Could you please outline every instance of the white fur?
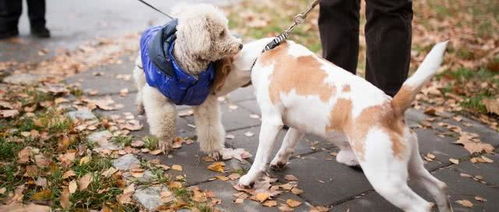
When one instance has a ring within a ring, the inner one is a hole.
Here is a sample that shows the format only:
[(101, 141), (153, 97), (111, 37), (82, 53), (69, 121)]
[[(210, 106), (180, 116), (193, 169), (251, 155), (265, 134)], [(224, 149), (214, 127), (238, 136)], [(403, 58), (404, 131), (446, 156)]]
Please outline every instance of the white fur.
[[(440, 211), (450, 211), (449, 205), (445, 191), (446, 184), (431, 176), (424, 167), (417, 146), (417, 137), (404, 124), (401, 134), (395, 134), (393, 129), (380, 128), (376, 125), (370, 126), (363, 138), (347, 133), (355, 131), (344, 131), (342, 126), (336, 126), (340, 133), (346, 133), (347, 140), (343, 139), (336, 140), (338, 132), (329, 129), (331, 123), (329, 115), (335, 116), (344, 114), (330, 114), (340, 98), (350, 100), (351, 104), (350, 111), (343, 111), (353, 120), (357, 120), (365, 109), (377, 106), (395, 114), (391, 108), (390, 103), (392, 99), (370, 83), (316, 56), (304, 47), (293, 42), (288, 42), (288, 49), (287, 54), (292, 57), (311, 56), (322, 64), (319, 68), (328, 74), (324, 82), (336, 88), (336, 92), (326, 101), (320, 99), (318, 95), (299, 95), (294, 88), (289, 92), (279, 93), (279, 102), (272, 102), (269, 93), (270, 85), (273, 79), (272, 75), (276, 66), (272, 61), (264, 63), (258, 61), (255, 65), (251, 75), (257, 99), (262, 115), (262, 122), (258, 148), (251, 169), (238, 182), (243, 186), (251, 186), (264, 170), (265, 171), (278, 132), (285, 123), (290, 127), (277, 154), (270, 163), (272, 167), (281, 168), (286, 165), (297, 143), (305, 133), (313, 133), (332, 141), (341, 148), (337, 156), (337, 161), (347, 165), (361, 165), (367, 178), (377, 192), (393, 204), (406, 211), (431, 211), (432, 204), (421, 198), (408, 187), (407, 182), (409, 175), (417, 180), (430, 191), (436, 201)], [(446, 46), (439, 43), (425, 61), (430, 61), (423, 64), (422, 70), (435, 68)], [(398, 135), (404, 148), (397, 153), (393, 148), (394, 142), (389, 135)], [(425, 79), (432, 76), (425, 71), (415, 73), (415, 79)], [(381, 114), (372, 114), (375, 121), (382, 122)], [(360, 143), (364, 151), (350, 147)], [(342, 91), (344, 85), (351, 87), (349, 91)]]
[[(183, 70), (192, 75), (196, 75), (205, 70), (209, 63), (225, 58), (235, 56), (241, 49), (242, 45), (239, 40), (230, 34), (227, 25), (228, 21), (220, 10), (207, 3), (174, 8), (174, 13), (178, 20), (174, 53), (174, 57)], [(147, 121), (150, 127), (150, 133), (160, 139), (160, 148), (164, 151), (168, 151), (175, 136), (176, 107), (173, 103), (156, 89), (147, 85), (141, 61), (139, 56), (136, 61), (136, 66), (133, 70), (133, 74), (138, 91), (136, 103), (140, 113), (144, 109), (147, 117)], [(214, 156), (218, 156), (224, 147), (225, 131), (222, 125), (219, 105), (215, 95), (211, 94), (201, 105), (194, 107), (196, 130), (200, 144), (201, 150)], [(235, 71), (230, 73), (222, 87), (223, 92), (217, 94), (227, 93), (246, 83), (249, 77), (249, 72)]]

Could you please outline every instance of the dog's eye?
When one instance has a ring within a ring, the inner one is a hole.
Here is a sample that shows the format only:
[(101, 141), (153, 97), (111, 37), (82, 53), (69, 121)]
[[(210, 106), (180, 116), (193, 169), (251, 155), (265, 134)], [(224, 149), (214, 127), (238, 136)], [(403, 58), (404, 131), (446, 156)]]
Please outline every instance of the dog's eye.
[(225, 30), (224, 30), (220, 32), (219, 36), (222, 37), (225, 35)]

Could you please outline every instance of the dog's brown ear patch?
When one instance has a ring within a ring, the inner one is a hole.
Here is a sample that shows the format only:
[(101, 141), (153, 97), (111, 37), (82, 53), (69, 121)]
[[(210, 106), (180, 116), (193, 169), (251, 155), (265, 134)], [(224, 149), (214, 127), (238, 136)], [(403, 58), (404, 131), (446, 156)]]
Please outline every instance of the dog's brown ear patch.
[(211, 91), (214, 95), (215, 94), (222, 88), (225, 83), (226, 79), (229, 74), (231, 70), (231, 67), (233, 60), (232, 56), (228, 58), (224, 58), (215, 62), (215, 76), (214, 81), (211, 87)]

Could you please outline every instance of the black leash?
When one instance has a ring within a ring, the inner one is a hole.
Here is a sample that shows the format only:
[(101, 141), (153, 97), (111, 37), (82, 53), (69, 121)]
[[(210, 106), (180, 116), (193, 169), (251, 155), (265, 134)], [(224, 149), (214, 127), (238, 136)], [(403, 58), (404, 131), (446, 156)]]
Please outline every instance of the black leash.
[(166, 16), (171, 19), (175, 19), (173, 17), (168, 14), (164, 12), (163, 12), (152, 5), (148, 3), (143, 0), (137, 0), (140, 2), (151, 8), (160, 13)]

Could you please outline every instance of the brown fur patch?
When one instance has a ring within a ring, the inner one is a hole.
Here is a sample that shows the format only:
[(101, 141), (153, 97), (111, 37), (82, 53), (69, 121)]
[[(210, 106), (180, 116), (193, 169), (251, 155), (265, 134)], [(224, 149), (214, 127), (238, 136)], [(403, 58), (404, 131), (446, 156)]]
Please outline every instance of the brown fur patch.
[(351, 114), (352, 102), (346, 99), (339, 99), (330, 114), (330, 122), (325, 131), (337, 130), (346, 133), (351, 138), (351, 147), (359, 157), (359, 160), (364, 160), (365, 142), (366, 137), (369, 130), (375, 127), (380, 128), (388, 134), (392, 143), (392, 151), (394, 152), (395, 156), (401, 158), (402, 154), (406, 147), (403, 142), (404, 130), (403, 116), (397, 115), (391, 105), (387, 103), (382, 105), (372, 106), (364, 109), (358, 117), (354, 121)]
[(351, 90), (351, 89), (350, 85), (344, 85), (342, 91), (345, 92), (350, 92)]
[(321, 69), (322, 64), (314, 56), (306, 56), (294, 57), (287, 54), (289, 45), (288, 43), (284, 43), (274, 49), (263, 54), (261, 58), (262, 64), (267, 65), (274, 64), (274, 70), (269, 80), (271, 81), (269, 88), (270, 97), (273, 104), (280, 102), (280, 93), (288, 93), (295, 89), (296, 94), (302, 96), (318, 96), (322, 102), (327, 102), (337, 89), (333, 86), (323, 81), (328, 76), (325, 71)]
[(232, 56), (228, 58), (224, 58), (215, 62), (215, 77), (213, 83), (211, 87), (211, 92), (214, 94), (220, 90), (223, 86), (227, 77), (229, 74), (231, 70), (231, 65), (233, 61), (233, 60)]

